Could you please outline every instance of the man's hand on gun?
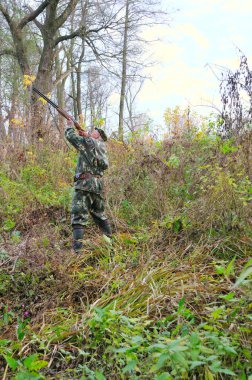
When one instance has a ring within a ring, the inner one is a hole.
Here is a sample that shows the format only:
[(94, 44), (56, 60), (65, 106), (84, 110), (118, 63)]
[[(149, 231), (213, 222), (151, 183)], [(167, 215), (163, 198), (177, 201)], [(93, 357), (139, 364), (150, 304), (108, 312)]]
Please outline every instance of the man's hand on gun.
[[(85, 131), (81, 130), (78, 130), (79, 137), (80, 136), (85, 137), (89, 137), (89, 133)], [(72, 119), (67, 119), (67, 125), (73, 127), (74, 127), (74, 123)]]
[(87, 137), (89, 136), (88, 132), (83, 131), (79, 123), (72, 118), (65, 110), (60, 107), (45, 95), (36, 88), (33, 85), (32, 87), (32, 91), (33, 91), (38, 95), (44, 99), (45, 99), (47, 103), (48, 103), (56, 109), (63, 117), (67, 119), (67, 125), (70, 126), (74, 127), (77, 129), (80, 136)]

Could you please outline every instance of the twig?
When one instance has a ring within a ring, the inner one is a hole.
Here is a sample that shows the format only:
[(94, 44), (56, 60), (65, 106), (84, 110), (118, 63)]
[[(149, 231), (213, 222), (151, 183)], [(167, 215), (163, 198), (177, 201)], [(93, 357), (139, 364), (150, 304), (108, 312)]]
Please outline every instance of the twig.
[(8, 366), (8, 362), (5, 368), (4, 374), (2, 380), (5, 380), (7, 375), (9, 364)]

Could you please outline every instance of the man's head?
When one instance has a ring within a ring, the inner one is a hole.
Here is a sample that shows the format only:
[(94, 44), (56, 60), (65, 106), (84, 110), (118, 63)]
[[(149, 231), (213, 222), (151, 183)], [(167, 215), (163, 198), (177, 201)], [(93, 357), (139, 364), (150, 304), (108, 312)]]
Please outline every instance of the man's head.
[(101, 138), (101, 136), (99, 132), (98, 130), (97, 132), (96, 128), (93, 132), (91, 132), (90, 136), (95, 139), (97, 139)]
[(79, 135), (86, 138), (93, 137), (91, 138), (97, 139), (101, 138), (100, 134), (99, 132), (95, 130), (92, 132), (85, 131), (81, 130), (82, 131), (78, 131)]
[(95, 127), (95, 131), (97, 131), (102, 139), (104, 140), (102, 141), (107, 141), (107, 139), (108, 139), (106, 134), (103, 129)]

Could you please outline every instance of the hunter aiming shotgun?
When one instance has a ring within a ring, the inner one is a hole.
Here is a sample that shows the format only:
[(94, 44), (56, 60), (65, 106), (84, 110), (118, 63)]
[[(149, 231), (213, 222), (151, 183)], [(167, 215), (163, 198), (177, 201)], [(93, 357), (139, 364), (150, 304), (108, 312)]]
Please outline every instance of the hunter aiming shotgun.
[[(83, 130), (78, 122), (73, 117), (43, 94), (36, 87), (32, 86), (32, 90), (40, 97), (44, 99), (49, 104), (55, 108), (63, 117), (67, 119), (67, 125), (65, 128), (65, 137), (78, 152), (78, 156), (74, 179), (74, 192), (71, 211), (71, 223), (73, 230), (73, 250), (78, 254), (82, 252), (84, 234), (90, 213), (95, 223), (107, 237), (112, 238), (112, 230), (107, 216), (105, 212), (105, 201), (103, 176), (104, 172), (108, 167), (108, 158), (105, 143), (107, 139), (106, 133), (100, 128), (96, 127), (90, 132)], [(78, 131), (78, 135), (74, 129), (74, 126)]]
[(32, 89), (34, 92), (45, 100), (52, 106), (64, 117), (68, 120), (73, 120), (71, 121), (75, 124), (74, 125), (81, 136), (84, 131), (81, 127), (79, 123), (69, 114), (63, 109), (60, 107), (45, 95), (36, 88), (37, 87), (32, 86)]

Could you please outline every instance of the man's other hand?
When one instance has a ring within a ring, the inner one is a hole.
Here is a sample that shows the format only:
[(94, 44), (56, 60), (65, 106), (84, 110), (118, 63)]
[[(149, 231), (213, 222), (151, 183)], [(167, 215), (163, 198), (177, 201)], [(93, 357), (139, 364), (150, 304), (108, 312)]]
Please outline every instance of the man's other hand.
[(78, 130), (78, 134), (81, 136), (86, 138), (90, 136), (89, 134), (90, 133), (83, 130)]

